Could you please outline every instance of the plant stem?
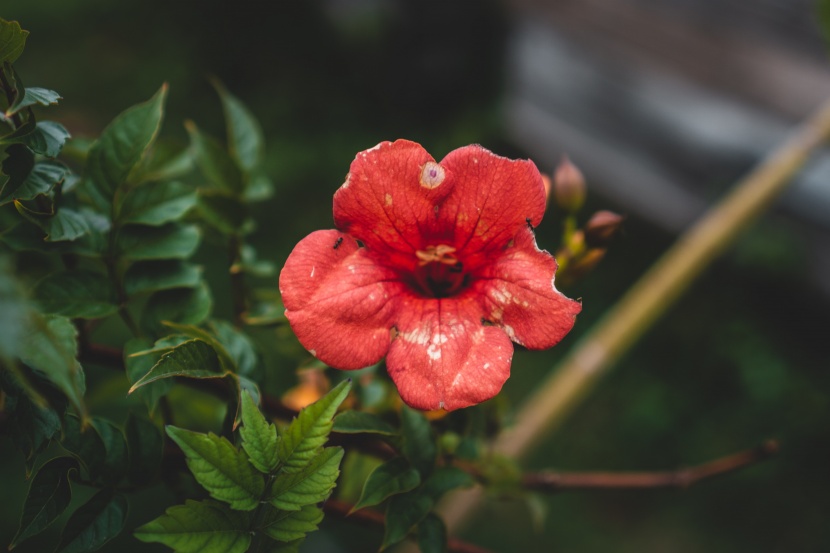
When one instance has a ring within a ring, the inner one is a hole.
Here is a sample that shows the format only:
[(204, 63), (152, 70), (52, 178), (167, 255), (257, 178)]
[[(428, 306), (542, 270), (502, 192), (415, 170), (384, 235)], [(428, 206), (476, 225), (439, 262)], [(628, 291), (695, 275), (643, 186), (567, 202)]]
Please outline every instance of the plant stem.
[(242, 327), (244, 323), (243, 315), (247, 308), (246, 302), (245, 283), (244, 273), (241, 269), (242, 256), (242, 238), (237, 234), (232, 234), (229, 240), (229, 256), (230, 266), (229, 270), (231, 283), (231, 293), (234, 321), (234, 325), (238, 328)]
[[(536, 389), (535, 393), (525, 401), (516, 416), (514, 426), (498, 435), (493, 444), (493, 452), (518, 459), (523, 457), (559, 426), (608, 371), (674, 302), (715, 258), (732, 243), (738, 234), (765, 211), (807, 159), (810, 153), (830, 137), (830, 99), (782, 145), (764, 160), (748, 175), (718, 204), (713, 207), (677, 241), (577, 345)], [(449, 530), (456, 530), (465, 522), (482, 499), (480, 491), (456, 495), (443, 504), (441, 509)]]

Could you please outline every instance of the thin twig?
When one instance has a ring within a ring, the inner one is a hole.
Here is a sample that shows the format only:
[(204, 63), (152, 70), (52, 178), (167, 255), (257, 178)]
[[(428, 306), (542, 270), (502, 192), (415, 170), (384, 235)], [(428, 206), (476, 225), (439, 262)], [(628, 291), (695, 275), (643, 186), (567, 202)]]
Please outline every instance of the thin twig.
[[(385, 516), (380, 512), (369, 509), (363, 509), (350, 513), (354, 505), (334, 499), (330, 499), (323, 504), (323, 509), (327, 514), (348, 520), (362, 523), (374, 527), (383, 527), (385, 523)], [(454, 553), (491, 553), (490, 550), (485, 549), (476, 545), (456, 539), (448, 539), (448, 551)]]
[(768, 459), (778, 451), (777, 441), (770, 440), (757, 447), (713, 460), (696, 466), (673, 471), (639, 472), (579, 472), (567, 473), (548, 471), (524, 474), (522, 484), (524, 488), (538, 491), (549, 492), (588, 490), (621, 490), (671, 488), (685, 488), (716, 476), (727, 474)]

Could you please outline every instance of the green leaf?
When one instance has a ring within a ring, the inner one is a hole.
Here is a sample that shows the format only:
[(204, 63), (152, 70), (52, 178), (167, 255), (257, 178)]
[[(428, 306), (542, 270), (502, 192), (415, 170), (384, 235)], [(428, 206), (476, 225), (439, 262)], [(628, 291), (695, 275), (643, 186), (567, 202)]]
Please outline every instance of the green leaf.
[(307, 534), (316, 530), (324, 515), (321, 509), (313, 505), (307, 505), (296, 511), (287, 511), (271, 510), (266, 515), (264, 522), (263, 533), (273, 539), (282, 542), (290, 542), (303, 539)]
[(77, 331), (71, 320), (65, 317), (37, 315), (33, 317), (29, 331), (22, 337), (19, 352), (20, 359), (27, 365), (41, 372), (67, 396), (80, 414), (86, 413), (82, 398), (86, 389), (83, 371), (77, 360)]
[(109, 213), (118, 190), (127, 183), (132, 172), (140, 162), (157, 135), (161, 125), (168, 85), (164, 84), (150, 100), (132, 107), (118, 115), (103, 132), (91, 148), (87, 159), (85, 188), (94, 203), (103, 211)]
[(390, 436), (397, 434), (397, 430), (393, 426), (377, 415), (361, 411), (350, 410), (339, 414), (334, 420), (333, 427), (333, 431), (338, 433), (351, 434), (366, 433)]
[(268, 500), (275, 508), (292, 511), (300, 510), (304, 506), (318, 503), (327, 499), (334, 487), (340, 472), (339, 466), (345, 451), (340, 447), (328, 447), (314, 457), (301, 471), (292, 473), (282, 472), (275, 478)]
[(212, 346), (202, 340), (194, 339), (181, 344), (162, 356), (160, 360), (142, 377), (131, 386), (128, 393), (132, 393), (136, 390), (145, 385), (158, 380), (178, 376), (192, 378), (220, 378), (228, 374), (223, 370), (216, 353)]
[(41, 532), (63, 513), (71, 500), (71, 490), (68, 476), (70, 471), (79, 469), (77, 461), (70, 457), (58, 457), (46, 462), (38, 471), (32, 480), (23, 508), (20, 524), (17, 532), (9, 546), (9, 551), (23, 541)]
[(54, 242), (65, 241), (73, 241), (93, 232), (105, 232), (110, 224), (106, 218), (85, 207), (76, 210), (65, 206), (60, 206), (56, 211), (46, 212), (41, 212), (30, 209), (19, 201), (15, 201), (14, 205), (18, 212), (28, 220), (39, 226), (47, 235), (45, 240)]
[(154, 182), (143, 184), (132, 189), (125, 195), (118, 218), (121, 223), (130, 223), (157, 226), (180, 219), (197, 204), (197, 193), (193, 188), (178, 182)]
[(60, 444), (82, 462), (92, 479), (101, 472), (106, 456), (106, 450), (103, 440), (95, 427), (90, 424), (83, 428), (79, 419), (73, 415), (69, 414), (64, 417), (63, 435)]
[(261, 472), (268, 474), (276, 468), (279, 462), (278, 451), (278, 437), (276, 428), (273, 424), (269, 424), (248, 393), (241, 393), (242, 426), (239, 431), (242, 439), (242, 447), (248, 455), (251, 463), (255, 467)]
[(4, 205), (15, 200), (29, 200), (34, 199), (37, 195), (47, 194), (56, 186), (63, 182), (69, 174), (69, 170), (61, 163), (53, 160), (47, 160), (36, 163), (23, 181), (18, 187), (13, 190), (7, 186), (0, 195), (0, 205)]
[(245, 173), (249, 174), (261, 165), (264, 157), (264, 140), (262, 130), (257, 120), (240, 100), (226, 90), (224, 86), (215, 80), (214, 85), (221, 99), (226, 123), (229, 151), (239, 168)]
[(384, 463), (375, 468), (369, 475), (363, 487), (360, 498), (352, 509), (354, 511), (370, 506), (377, 505), (389, 497), (412, 490), (418, 486), (421, 481), (420, 474), (409, 463), (406, 459), (398, 457)]
[(202, 282), (197, 288), (167, 290), (154, 293), (149, 299), (143, 311), (140, 324), (142, 329), (153, 335), (159, 335), (168, 331), (161, 321), (167, 321), (193, 325), (201, 323), (208, 318), (212, 310), (213, 302), (210, 292), (206, 284)]
[(5, 155), (2, 160), (2, 174), (0, 174), (0, 205), (4, 205), (14, 200), (18, 190), (30, 176), (35, 165), (35, 156), (33, 152), (25, 146), (18, 144), (13, 144), (5, 148)]
[(447, 553), (447, 532), (446, 527), (442, 519), (433, 513), (431, 513), (418, 524), (417, 532), (419, 549), (423, 553)]
[(238, 232), (245, 226), (248, 219), (248, 211), (245, 205), (238, 199), (224, 191), (211, 189), (201, 189), (198, 196), (198, 206), (199, 214), (206, 223), (225, 235), (232, 235)]
[(17, 21), (6, 21), (0, 17), (0, 64), (6, 62), (13, 63), (20, 55), (24, 50), (26, 39), (30, 31), (23, 30)]
[(18, 143), (23, 144), (36, 153), (52, 158), (58, 156), (66, 141), (70, 136), (69, 132), (59, 123), (52, 121), (42, 121), (36, 123), (35, 129), (31, 132), (14, 141)]
[(77, 509), (68, 520), (64, 529), (57, 549), (58, 553), (85, 553), (97, 550), (121, 532), (125, 522), (127, 513), (127, 501), (121, 494), (113, 494), (112, 490), (101, 490), (86, 503)]
[(198, 286), (202, 278), (202, 267), (178, 260), (156, 260), (154, 261), (139, 261), (130, 266), (124, 277), (124, 287), (129, 296), (144, 292), (163, 290), (174, 288), (192, 288)]
[(93, 417), (92, 423), (102, 440), (105, 450), (102, 469), (93, 478), (107, 484), (116, 485), (126, 473), (128, 466), (128, 454), (125, 436), (120, 429), (107, 419)]
[(21, 284), (16, 276), (11, 257), (0, 253), (0, 361), (16, 357), (20, 347), (20, 340), (26, 332), (26, 324), (32, 310)]
[(444, 466), (436, 469), (425, 482), (423, 487), (424, 493), (428, 494), (436, 503), (444, 494), (452, 490), (460, 488), (467, 488), (473, 486), (475, 482), (474, 478), (470, 474), (455, 466)]
[[(160, 359), (161, 355), (151, 355), (133, 356), (133, 354), (151, 348), (154, 344), (147, 338), (136, 338), (127, 342), (124, 348), (125, 366), (128, 379), (132, 385), (147, 374)], [(173, 380), (163, 379), (141, 386), (136, 392), (141, 398), (151, 414), (154, 411), (159, 399), (167, 393), (173, 385)]]
[(258, 359), (254, 343), (248, 335), (237, 329), (227, 321), (219, 320), (210, 321), (210, 326), (218, 342), (227, 354), (233, 364), (235, 372), (241, 375), (249, 376), (255, 369), (258, 363)]
[(129, 455), (129, 464), (128, 475), (131, 483), (138, 485), (150, 482), (161, 465), (163, 450), (163, 437), (157, 426), (145, 416), (141, 416), (130, 412), (127, 419), (125, 430)]
[(388, 504), (386, 513), (384, 538), (381, 546), (381, 550), (404, 539), (414, 527), (426, 517), (433, 508), (435, 502), (419, 488), (406, 493), (392, 497)]
[(258, 259), (257, 260), (256, 251), (251, 245), (244, 244), (241, 249), (241, 260), (233, 264), (230, 269), (231, 273), (241, 272), (262, 278), (273, 277), (276, 273), (276, 267), (272, 262)]
[(159, 181), (168, 181), (189, 175), (194, 170), (194, 163), (189, 148), (183, 148), (177, 141), (165, 140), (161, 138), (156, 141), (140, 164), (133, 172), (130, 177), (133, 182), (137, 184)]
[(248, 203), (253, 203), (265, 200), (273, 196), (274, 192), (274, 184), (260, 169), (249, 176), (246, 188), (243, 195), (243, 200)]
[(38, 87), (27, 87), (23, 96), (18, 96), (11, 106), (6, 110), (5, 115), (8, 118), (28, 107), (38, 104), (44, 106), (55, 104), (62, 98), (56, 91)]
[[(53, 438), (61, 433), (61, 420), (55, 409), (49, 405), (38, 406), (25, 391), (23, 384), (16, 381), (10, 386), (2, 386), (7, 392), (5, 399), (4, 412), (8, 414), (8, 419), (6, 431), (10, 436), (13, 442), (25, 455), (27, 470), (31, 470), (36, 454), (45, 449)], [(11, 377), (11, 371), (0, 371), (0, 379)]]
[(404, 406), (401, 412), (402, 434), (402, 453), (423, 476), (427, 476), (434, 466), (437, 454), (437, 449), (429, 422), (423, 414), (408, 407)]
[(115, 292), (109, 280), (102, 274), (84, 270), (75, 270), (54, 273), (46, 277), (37, 284), (33, 294), (43, 312), (73, 318), (86, 318), (91, 319), (102, 318), (117, 312), (118, 308), (116, 304)]
[(117, 238), (119, 255), (126, 259), (135, 260), (170, 259), (182, 259), (190, 257), (199, 245), (201, 234), (196, 225), (186, 225), (175, 223), (169, 223), (161, 226), (128, 225), (122, 228)]
[(197, 165), (206, 179), (213, 187), (236, 195), (240, 194), (243, 188), (243, 178), (239, 168), (226, 150), (212, 137), (204, 133), (191, 121), (185, 121), (185, 127), (190, 137), (192, 154)]
[(264, 548), (263, 553), (300, 553), (300, 548), (306, 538), (303, 538), (286, 543), (271, 541), (263, 546)]
[(252, 535), (247, 529), (247, 514), (229, 510), (223, 505), (208, 501), (199, 502), (188, 499), (184, 505), (178, 505), (168, 508), (165, 514), (138, 528), (134, 534), (136, 538), (144, 542), (155, 542), (164, 544), (178, 553), (244, 553), (250, 546)]
[(316, 454), (319, 449), (325, 443), (332, 428), (332, 419), (337, 409), (347, 396), (351, 385), (350, 381), (343, 381), (323, 397), (311, 405), (304, 408), (284, 432), (280, 442), (279, 455), (283, 470), (290, 473), (302, 470)]
[(203, 434), (167, 425), (167, 433), (180, 447), (186, 455), (188, 466), (194, 477), (215, 499), (229, 503), (232, 508), (239, 510), (254, 510), (258, 505), (264, 489), (264, 479), (248, 461), (246, 455), (237, 449), (226, 439), (212, 434)]

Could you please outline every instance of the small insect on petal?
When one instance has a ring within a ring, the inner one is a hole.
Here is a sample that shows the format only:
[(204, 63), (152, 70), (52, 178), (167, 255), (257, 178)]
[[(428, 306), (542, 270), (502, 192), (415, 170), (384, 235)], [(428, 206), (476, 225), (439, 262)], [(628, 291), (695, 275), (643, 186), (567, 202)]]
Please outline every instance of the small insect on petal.
[(445, 180), (445, 171), (440, 165), (434, 162), (426, 162), (423, 168), (420, 177), (420, 185), (429, 189), (433, 189), (439, 186)]

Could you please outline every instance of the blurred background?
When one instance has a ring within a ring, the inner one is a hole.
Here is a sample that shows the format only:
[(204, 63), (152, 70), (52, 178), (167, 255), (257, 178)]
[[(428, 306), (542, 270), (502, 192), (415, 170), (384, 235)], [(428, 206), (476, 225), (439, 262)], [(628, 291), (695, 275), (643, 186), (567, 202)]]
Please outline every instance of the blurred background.
[[(438, 160), (455, 147), (477, 142), (503, 156), (532, 158), (548, 174), (567, 152), (589, 179), (589, 203), (584, 215), (606, 208), (627, 215), (625, 230), (596, 272), (562, 292), (583, 299), (584, 310), (572, 335), (550, 352), (518, 352), (504, 395), (514, 406), (697, 216), (778, 143), (830, 93), (830, 73), (815, 4), (809, 0), (500, 0), (309, 0), (305, 2), (189, 0), (3, 0), (0, 17), (17, 21), (32, 33), (16, 68), (27, 84), (55, 89), (65, 98), (47, 116), (60, 121), (76, 136), (94, 136), (120, 111), (151, 96), (164, 80), (172, 86), (163, 135), (185, 145), (184, 119), (193, 119), (215, 135), (222, 136), (221, 108), (207, 77), (215, 76), (251, 107), (265, 129), (270, 175), (278, 187), (275, 197), (259, 206), (254, 240), (263, 256), (281, 265), (295, 243), (314, 229), (331, 227), (331, 196), (343, 180), (355, 153), (386, 139), (407, 138), (422, 143)], [(818, 154), (779, 203), (710, 269), (528, 462), (527, 467), (566, 470), (661, 470), (699, 463), (776, 438), (782, 450), (772, 461), (681, 491), (571, 493), (529, 500), (491, 501), (466, 536), (493, 551), (622, 552), (830, 551), (830, 176), (830, 153)], [(381, 533), (329, 521), (308, 540), (304, 552), (357, 552), (377, 550)], [(0, 537), (14, 534), (26, 485), (18, 482), (23, 460), (3, 454), (0, 464), (9, 504), (0, 507)], [(557, 249), (562, 217), (552, 207), (536, 235), (541, 248)], [(149, 521), (136, 502), (128, 525)], [(130, 537), (115, 542), (122, 552), (139, 546)], [(293, 385), (293, 366), (282, 388)]]

